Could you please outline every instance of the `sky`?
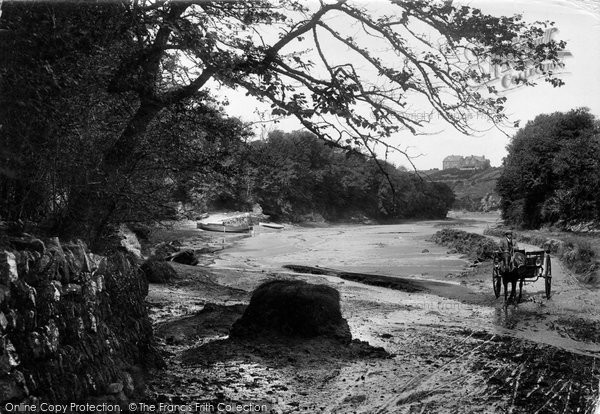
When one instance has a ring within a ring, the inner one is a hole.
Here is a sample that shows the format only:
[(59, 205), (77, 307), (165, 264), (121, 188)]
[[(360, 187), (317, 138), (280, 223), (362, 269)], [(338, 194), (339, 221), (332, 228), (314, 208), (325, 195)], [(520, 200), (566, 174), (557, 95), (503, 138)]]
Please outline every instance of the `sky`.
[[(568, 110), (580, 107), (587, 107), (600, 119), (600, 0), (473, 0), (459, 2), (479, 9), (485, 13), (493, 15), (505, 15), (522, 14), (525, 21), (553, 20), (558, 30), (553, 35), (553, 39), (566, 41), (569, 55), (564, 58), (565, 66), (561, 75), (565, 85), (557, 89), (541, 80), (536, 87), (521, 87), (505, 90), (507, 114), (511, 121), (520, 121), (521, 126), (539, 114)], [(429, 134), (414, 136), (407, 131), (402, 131), (391, 138), (390, 143), (408, 152), (415, 167), (420, 170), (442, 168), (442, 160), (449, 155), (483, 155), (490, 160), (492, 166), (499, 166), (506, 155), (506, 147), (516, 129), (500, 131), (482, 120), (473, 118), (474, 125), (480, 131), (470, 136), (463, 135), (448, 125), (434, 119), (428, 129)], [(259, 121), (257, 113), (269, 108), (240, 93), (231, 95), (228, 113), (249, 122)], [(294, 120), (283, 120), (276, 125), (268, 124), (256, 127), (259, 135), (275, 128), (290, 132), (301, 128)], [(382, 0), (367, 0), (365, 5), (378, 11), (385, 11), (386, 2)], [(402, 154), (389, 156), (390, 161), (399, 166), (411, 167)], [(335, 53), (343, 54), (344, 50), (337, 49)]]

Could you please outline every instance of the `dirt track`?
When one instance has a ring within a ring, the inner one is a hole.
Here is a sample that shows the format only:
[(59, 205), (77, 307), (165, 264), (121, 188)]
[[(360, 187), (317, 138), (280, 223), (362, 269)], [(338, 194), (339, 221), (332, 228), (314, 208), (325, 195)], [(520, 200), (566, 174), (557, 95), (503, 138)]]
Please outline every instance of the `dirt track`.
[[(492, 293), (489, 264), (470, 269), (466, 261), (425, 240), (441, 225), (460, 225), (467, 231), (480, 232), (496, 218), (481, 216), (474, 220), (461, 218), (452, 222), (425, 222), (388, 226), (339, 227), (316, 229), (293, 228), (280, 231), (263, 231), (220, 253), (209, 269), (177, 265), (178, 281), (166, 287), (152, 286), (149, 299), (169, 366), (150, 380), (148, 400), (192, 403), (196, 401), (267, 401), (272, 412), (385, 413), (594, 412), (598, 391), (600, 372), (596, 359), (600, 353), (598, 293), (578, 284), (554, 263), (554, 297), (549, 301), (543, 298), (543, 285), (530, 285), (525, 288), (525, 303), (505, 310)], [(251, 343), (227, 340), (228, 327), (240, 315), (254, 285), (273, 277), (302, 279), (316, 283), (328, 283), (342, 292), (342, 308), (355, 338), (364, 341), (346, 349), (324, 340), (267, 343), (259, 338)], [(366, 275), (399, 276), (425, 284), (434, 279), (436, 288), (412, 293), (330, 276), (284, 271), (283, 264), (319, 266)], [(451, 283), (452, 289), (440, 289), (440, 282)], [(223, 306), (205, 306), (208, 302)]]

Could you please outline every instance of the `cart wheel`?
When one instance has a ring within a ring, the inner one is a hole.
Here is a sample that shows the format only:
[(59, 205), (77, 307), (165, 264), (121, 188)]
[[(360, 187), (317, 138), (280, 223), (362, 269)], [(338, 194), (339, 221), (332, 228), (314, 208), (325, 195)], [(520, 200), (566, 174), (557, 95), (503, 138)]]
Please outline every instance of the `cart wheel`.
[(492, 278), (494, 293), (497, 299), (500, 296), (501, 292), (501, 277), (499, 273), (498, 269), (494, 264), (492, 271)]
[(551, 294), (551, 283), (552, 279), (551, 268), (551, 262), (550, 255), (547, 254), (545, 258), (545, 288), (546, 298), (550, 300)]

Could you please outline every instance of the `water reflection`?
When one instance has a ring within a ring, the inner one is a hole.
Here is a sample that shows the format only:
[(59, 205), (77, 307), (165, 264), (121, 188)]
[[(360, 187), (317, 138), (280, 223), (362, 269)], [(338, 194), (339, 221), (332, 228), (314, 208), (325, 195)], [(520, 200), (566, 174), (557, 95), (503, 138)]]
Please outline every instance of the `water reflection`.
[(518, 312), (518, 308), (511, 306), (503, 306), (495, 308), (495, 316), (494, 325), (502, 327), (511, 330), (516, 329), (518, 322), (522, 320), (522, 314)]

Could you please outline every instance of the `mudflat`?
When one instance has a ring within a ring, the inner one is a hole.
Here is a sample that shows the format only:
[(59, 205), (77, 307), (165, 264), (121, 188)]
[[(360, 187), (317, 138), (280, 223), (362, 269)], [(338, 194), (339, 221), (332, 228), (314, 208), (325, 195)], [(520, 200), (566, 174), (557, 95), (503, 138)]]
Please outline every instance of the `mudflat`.
[[(206, 255), (201, 266), (173, 265), (179, 275), (167, 285), (151, 285), (148, 301), (167, 368), (153, 373), (148, 383), (148, 401), (182, 404), (232, 402), (257, 404), (263, 412), (388, 413), (512, 413), (595, 412), (598, 408), (600, 337), (599, 292), (577, 282), (557, 261), (553, 264), (553, 298), (546, 300), (542, 281), (525, 286), (523, 303), (506, 308), (493, 294), (490, 263), (476, 265), (426, 240), (444, 225), (478, 233), (497, 222), (497, 215), (456, 216), (444, 221), (414, 222), (382, 226), (333, 226), (317, 228), (288, 227), (284, 230), (264, 229), (244, 238), (220, 235), (210, 241), (222, 249)], [(270, 279), (298, 279), (332, 286), (341, 292), (342, 312), (356, 341), (345, 347), (328, 339), (255, 338), (251, 340), (229, 339), (229, 327), (241, 316), (255, 286)], [(181, 241), (191, 245), (208, 236), (189, 230)], [(405, 289), (407, 283), (420, 289)]]

